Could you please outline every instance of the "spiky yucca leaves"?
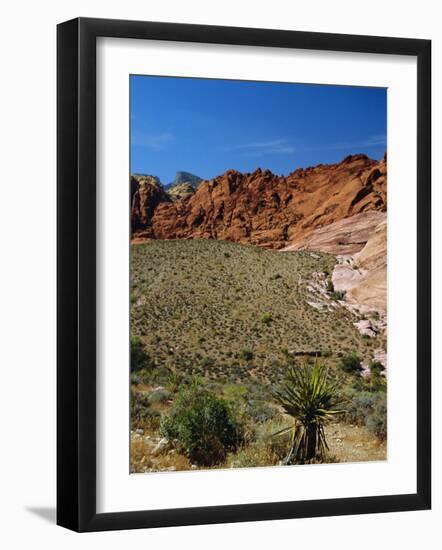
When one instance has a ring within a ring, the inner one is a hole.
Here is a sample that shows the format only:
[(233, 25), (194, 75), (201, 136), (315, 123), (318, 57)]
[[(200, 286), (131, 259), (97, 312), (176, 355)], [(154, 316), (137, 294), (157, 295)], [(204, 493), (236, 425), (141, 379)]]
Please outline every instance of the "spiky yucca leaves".
[(327, 371), (323, 365), (315, 364), (314, 366), (292, 367), (281, 390), (276, 392), (276, 399), (282, 406), (287, 414), (294, 418), (294, 424), (273, 435), (277, 436), (291, 431), (291, 448), (283, 463), (288, 464), (304, 464), (314, 461), (321, 461), (325, 459), (328, 448), (324, 428), (325, 423), (335, 415), (344, 412), (335, 408), (338, 403), (338, 397), (337, 386), (329, 380)]

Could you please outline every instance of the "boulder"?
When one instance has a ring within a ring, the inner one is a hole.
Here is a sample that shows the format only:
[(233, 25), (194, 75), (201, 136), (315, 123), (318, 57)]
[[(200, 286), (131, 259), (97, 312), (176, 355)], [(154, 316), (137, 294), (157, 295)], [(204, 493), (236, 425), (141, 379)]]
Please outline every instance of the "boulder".
[(152, 451), (152, 455), (156, 456), (157, 455), (165, 453), (171, 448), (171, 444), (167, 438), (163, 438), (159, 440), (159, 441)]

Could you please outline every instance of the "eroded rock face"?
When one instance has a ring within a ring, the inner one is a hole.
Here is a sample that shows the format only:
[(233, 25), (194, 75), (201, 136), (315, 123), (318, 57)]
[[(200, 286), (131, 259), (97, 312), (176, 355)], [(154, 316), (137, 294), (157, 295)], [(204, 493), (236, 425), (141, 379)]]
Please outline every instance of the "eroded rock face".
[(194, 195), (195, 191), (194, 187), (189, 183), (181, 183), (175, 185), (168, 190), (168, 194), (171, 199), (175, 202), (180, 200), (187, 199)]
[(267, 170), (258, 169), (254, 172), (243, 174), (232, 169), (212, 180), (200, 183), (194, 194), (172, 202), (163, 189), (163, 195), (157, 190), (140, 189), (133, 195), (132, 212), (132, 230), (134, 238), (145, 237), (163, 239), (222, 239), (279, 249), (300, 241), (312, 232), (337, 221), (364, 212), (386, 210), (386, 160), (377, 162), (364, 155), (352, 155), (337, 164), (325, 165), (296, 170), (286, 177), (276, 175)]
[(355, 257), (359, 269), (365, 272), (365, 276), (363, 280), (351, 290), (350, 295), (356, 302), (369, 305), (386, 312), (387, 308), (387, 221), (386, 219), (378, 225), (365, 246)]
[(370, 210), (340, 220), (313, 230), (301, 239), (283, 249), (283, 251), (290, 251), (303, 250), (318, 251), (328, 253), (335, 255), (354, 255), (362, 250), (380, 222), (385, 219), (385, 213), (374, 210)]
[(333, 273), (333, 283), (336, 290), (345, 291), (347, 300), (351, 303), (357, 304), (367, 310), (371, 309), (385, 314), (387, 310), (387, 225), (386, 214), (383, 214), (383, 218), (373, 231), (362, 250), (353, 256), (344, 256), (338, 257), (339, 262)]
[(133, 175), (130, 180), (131, 198), (131, 224), (132, 236), (137, 233), (141, 236), (146, 237), (153, 237), (152, 226), (152, 220), (155, 210), (160, 203), (167, 203), (171, 200), (162, 186), (159, 179), (154, 176), (146, 175)]

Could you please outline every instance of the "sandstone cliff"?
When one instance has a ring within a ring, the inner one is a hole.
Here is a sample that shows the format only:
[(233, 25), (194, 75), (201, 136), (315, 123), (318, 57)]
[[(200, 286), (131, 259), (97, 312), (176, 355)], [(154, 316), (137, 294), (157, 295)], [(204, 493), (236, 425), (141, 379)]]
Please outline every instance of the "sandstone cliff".
[(182, 198), (171, 198), (156, 182), (152, 182), (153, 189), (148, 189), (150, 183), (132, 178), (133, 186), (131, 213), (133, 238), (138, 239), (148, 238), (165, 239), (221, 239), (279, 249), (300, 241), (320, 228), (362, 212), (386, 210), (386, 159), (379, 162), (360, 154), (347, 157), (340, 163), (299, 169), (285, 177), (276, 175), (267, 170), (258, 169), (252, 173), (243, 174), (232, 169), (212, 180), (201, 182), (192, 196), (190, 191)]
[(151, 227), (152, 220), (156, 209), (160, 203), (167, 203), (171, 200), (160, 183), (159, 179), (154, 176), (146, 175), (132, 175), (130, 180), (131, 220), (131, 229), (132, 235), (142, 231), (145, 236), (154, 237)]

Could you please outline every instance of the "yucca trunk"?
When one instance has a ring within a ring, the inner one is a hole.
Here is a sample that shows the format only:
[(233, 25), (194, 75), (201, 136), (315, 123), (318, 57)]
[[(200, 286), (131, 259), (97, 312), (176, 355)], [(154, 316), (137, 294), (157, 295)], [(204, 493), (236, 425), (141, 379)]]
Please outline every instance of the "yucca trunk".
[(320, 434), (318, 434), (317, 426), (311, 424), (305, 425), (300, 423), (295, 430), (292, 445), (284, 461), (285, 464), (303, 464), (311, 462), (313, 459), (317, 459), (321, 453), (321, 449)]
[(308, 425), (303, 428), (305, 429), (306, 443), (305, 461), (308, 462), (315, 458), (317, 455), (318, 442), (317, 439), (317, 429), (316, 425)]

